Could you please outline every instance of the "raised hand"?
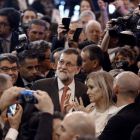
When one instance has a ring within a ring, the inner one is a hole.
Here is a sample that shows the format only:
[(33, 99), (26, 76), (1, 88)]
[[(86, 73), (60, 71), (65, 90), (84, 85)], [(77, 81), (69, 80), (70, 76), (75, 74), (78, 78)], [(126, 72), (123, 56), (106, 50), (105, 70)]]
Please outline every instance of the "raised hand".
[(8, 114), (8, 120), (11, 128), (13, 128), (17, 130), (18, 130), (20, 124), (23, 111), (22, 107), (20, 107), (22, 106), (18, 104), (16, 113), (12, 116), (11, 114)]
[(77, 97), (75, 97), (75, 101), (73, 101), (73, 106), (75, 111), (81, 111), (86, 112), (86, 110), (83, 104), (82, 98), (81, 97), (79, 98), (80, 102), (81, 103), (78, 102)]
[(68, 94), (67, 93), (64, 103), (63, 115), (64, 113), (65, 115), (69, 113), (69, 110), (74, 106), (72, 105), (74, 104), (70, 103), (69, 99), (70, 101), (71, 94), (72, 93)]
[(37, 94), (36, 92), (34, 92), (34, 96), (35, 96), (38, 102), (39, 103), (35, 104), (35, 107), (43, 113), (46, 113), (44, 112), (49, 113), (53, 115), (54, 110), (54, 106), (52, 100), (48, 94), (46, 94), (48, 93), (43, 91), (37, 90)]

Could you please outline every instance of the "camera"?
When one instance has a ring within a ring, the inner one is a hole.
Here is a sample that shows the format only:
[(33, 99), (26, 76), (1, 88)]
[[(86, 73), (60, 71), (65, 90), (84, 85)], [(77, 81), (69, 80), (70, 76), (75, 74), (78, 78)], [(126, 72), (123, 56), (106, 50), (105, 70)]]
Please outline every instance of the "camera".
[[(119, 38), (120, 43), (124, 45), (136, 46), (137, 44), (139, 47), (140, 41), (140, 15), (137, 13), (132, 14), (134, 13), (130, 14), (129, 14), (123, 17), (120, 17), (114, 20), (113, 18), (112, 23), (113, 27), (109, 30), (109, 35), (113, 38)], [(128, 31), (126, 32), (123, 31)]]
[(37, 103), (37, 99), (34, 97), (33, 93), (37, 91), (27, 90), (23, 90), (25, 91), (22, 91), (20, 95), (18, 97), (18, 101), (26, 103), (36, 104)]
[(26, 49), (28, 49), (29, 43), (28, 39), (27, 38), (26, 34), (23, 34), (19, 35), (19, 43), (16, 47), (15, 45), (15, 51), (16, 49), (17, 53), (19, 53), (25, 50)]

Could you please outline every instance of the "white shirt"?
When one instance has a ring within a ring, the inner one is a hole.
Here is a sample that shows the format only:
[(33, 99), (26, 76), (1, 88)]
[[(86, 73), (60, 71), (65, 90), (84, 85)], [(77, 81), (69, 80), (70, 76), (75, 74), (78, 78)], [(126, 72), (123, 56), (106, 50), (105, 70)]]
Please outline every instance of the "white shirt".
[(29, 83), (23, 78), (22, 78), (24, 85), (26, 89), (30, 89), (27, 85), (29, 84), (33, 85), (33, 82)]
[(122, 106), (121, 106), (117, 108), (118, 107), (114, 108), (111, 108), (108, 113), (107, 120), (107, 121), (112, 117), (117, 114), (120, 110), (126, 106), (128, 105), (124, 105)]
[(14, 140), (16, 140), (18, 135), (18, 131), (12, 128), (10, 128), (5, 138), (5, 139), (9, 139), (7, 138)]
[[(73, 99), (74, 101), (75, 93), (75, 81), (73, 78), (73, 80), (68, 86), (69, 88), (66, 94), (70, 94), (71, 92), (70, 102), (71, 104)], [(61, 98), (63, 93), (63, 89), (65, 86), (61, 81), (59, 78), (59, 76), (57, 79), (58, 83), (59, 97), (59, 102), (61, 105)], [(69, 112), (72, 112), (73, 108), (71, 108)]]
[[(5, 39), (1, 38), (2, 42), (2, 47), (4, 52), (5, 48), (4, 50), (6, 44), (6, 47), (8, 51), (3, 53), (9, 53), (10, 52), (10, 48), (11, 44), (12, 33)], [(6, 41), (5, 43), (4, 45), (4, 41)]]

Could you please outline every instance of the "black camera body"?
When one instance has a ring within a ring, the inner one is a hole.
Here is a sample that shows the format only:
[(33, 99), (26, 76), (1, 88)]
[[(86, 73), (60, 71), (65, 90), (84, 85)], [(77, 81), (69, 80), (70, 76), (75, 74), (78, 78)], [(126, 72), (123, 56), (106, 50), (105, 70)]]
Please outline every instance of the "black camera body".
[[(120, 43), (124, 45), (136, 46), (137, 44), (139, 47), (140, 41), (140, 15), (135, 13), (133, 14), (129, 14), (123, 17), (119, 17), (118, 19), (114, 20), (112, 20), (112, 23), (113, 27), (109, 30), (109, 35), (113, 38), (119, 38)], [(124, 31), (128, 31), (129, 32), (124, 32)]]

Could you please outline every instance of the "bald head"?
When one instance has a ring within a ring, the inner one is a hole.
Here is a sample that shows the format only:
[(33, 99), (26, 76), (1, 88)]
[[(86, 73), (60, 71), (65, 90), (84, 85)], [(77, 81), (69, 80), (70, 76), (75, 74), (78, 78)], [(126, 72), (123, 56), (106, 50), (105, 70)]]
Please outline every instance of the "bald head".
[(89, 41), (92, 41), (96, 43), (97, 44), (98, 44), (100, 37), (101, 31), (101, 27), (100, 23), (94, 20), (90, 20), (87, 24), (86, 26), (86, 30), (87, 38)]
[(118, 75), (116, 77), (114, 81), (114, 86), (118, 86), (118, 93), (121, 95), (128, 97), (135, 98), (140, 87), (140, 81), (138, 76), (132, 72), (123, 72)]
[(69, 123), (69, 127), (71, 127), (71, 131), (72, 129), (74, 135), (79, 134), (81, 136), (87, 135), (90, 134), (92, 135), (93, 133), (95, 136), (95, 124), (93, 118), (89, 115), (83, 112), (75, 112), (73, 113), (72, 113), (68, 115), (65, 117), (64, 121), (67, 121)]

